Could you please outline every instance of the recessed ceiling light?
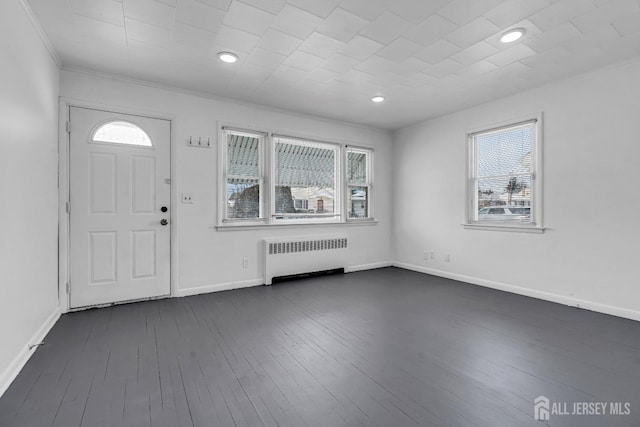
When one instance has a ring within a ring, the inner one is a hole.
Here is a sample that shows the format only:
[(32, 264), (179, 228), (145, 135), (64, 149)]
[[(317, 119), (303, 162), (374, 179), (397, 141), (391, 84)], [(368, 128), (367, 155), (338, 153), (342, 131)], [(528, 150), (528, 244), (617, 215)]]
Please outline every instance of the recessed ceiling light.
[(375, 103), (380, 103), (384, 101), (385, 100), (384, 96), (375, 96), (370, 99)]
[(226, 63), (233, 63), (237, 61), (239, 57), (235, 54), (230, 52), (220, 52), (219, 51), (218, 56), (220, 60)]
[(520, 28), (517, 29), (509, 30), (501, 36), (500, 41), (503, 43), (510, 43), (515, 41), (519, 39), (524, 35), (525, 31), (524, 29)]

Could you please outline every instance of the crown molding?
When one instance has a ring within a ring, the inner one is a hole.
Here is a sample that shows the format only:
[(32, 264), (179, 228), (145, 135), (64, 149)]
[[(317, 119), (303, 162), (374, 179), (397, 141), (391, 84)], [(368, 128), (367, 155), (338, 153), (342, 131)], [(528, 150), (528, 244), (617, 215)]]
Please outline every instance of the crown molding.
[(59, 69), (62, 68), (62, 63), (61, 59), (52, 44), (49, 38), (46, 34), (37, 18), (33, 10), (27, 2), (26, 0), (19, 0), (22, 7), (30, 21), (33, 27), (40, 38), (51, 57), (54, 62)]

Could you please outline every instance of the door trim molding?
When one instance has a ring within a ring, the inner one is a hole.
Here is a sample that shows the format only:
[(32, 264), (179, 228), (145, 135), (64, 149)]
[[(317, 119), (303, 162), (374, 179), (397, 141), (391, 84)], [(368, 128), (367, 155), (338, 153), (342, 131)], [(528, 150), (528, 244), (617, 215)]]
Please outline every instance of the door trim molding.
[(63, 97), (59, 97), (59, 103), (58, 184), (59, 200), (58, 206), (59, 223), (58, 232), (59, 236), (58, 253), (58, 288), (60, 313), (66, 313), (77, 309), (71, 310), (69, 294), (66, 293), (66, 285), (70, 279), (70, 258), (69, 254), (70, 244), (70, 230), (69, 215), (66, 210), (66, 204), (69, 199), (70, 191), (69, 171), (70, 165), (69, 157), (70, 153), (70, 133), (68, 133), (66, 124), (69, 120), (71, 107), (91, 109), (123, 114), (134, 115), (170, 121), (170, 190), (171, 212), (170, 255), (170, 297), (176, 296), (178, 287), (178, 250), (177, 245), (179, 233), (178, 226), (178, 198), (176, 172), (177, 160), (177, 137), (176, 116), (160, 112), (143, 110), (119, 105), (110, 105), (78, 99)]

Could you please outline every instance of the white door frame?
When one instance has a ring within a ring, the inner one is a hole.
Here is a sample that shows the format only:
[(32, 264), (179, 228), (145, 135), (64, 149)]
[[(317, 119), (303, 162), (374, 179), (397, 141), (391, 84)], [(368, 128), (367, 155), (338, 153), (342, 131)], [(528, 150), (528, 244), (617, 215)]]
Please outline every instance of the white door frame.
[[(69, 157), (70, 153), (70, 136), (67, 127), (71, 107), (85, 108), (125, 114), (135, 115), (170, 121), (171, 134), (170, 139), (170, 216), (171, 220), (170, 241), (170, 297), (176, 296), (178, 284), (178, 252), (177, 248), (178, 236), (178, 198), (176, 173), (177, 159), (177, 142), (176, 116), (126, 107), (109, 105), (63, 97), (59, 98), (59, 152), (58, 159), (59, 179), (58, 183), (59, 195), (59, 207), (58, 211), (59, 225), (58, 229), (59, 237), (58, 257), (59, 263), (58, 285), (59, 289), (59, 306), (61, 314), (75, 310), (70, 308), (70, 299), (67, 290), (67, 284), (70, 279), (70, 236), (69, 215), (67, 211), (67, 205), (70, 195), (69, 171), (70, 167)], [(147, 299), (157, 299), (168, 298), (164, 296)], [(76, 309), (82, 310), (90, 307)]]

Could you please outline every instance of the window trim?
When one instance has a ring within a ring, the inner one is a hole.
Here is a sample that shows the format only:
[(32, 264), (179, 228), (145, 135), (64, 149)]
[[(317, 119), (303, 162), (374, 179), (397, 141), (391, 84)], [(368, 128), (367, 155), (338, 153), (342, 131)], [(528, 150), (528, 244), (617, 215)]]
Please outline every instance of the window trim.
[[(340, 160), (343, 148), (342, 144), (315, 139), (284, 135), (282, 134), (270, 134), (270, 178), (273, 181), (270, 186), (270, 217), (268, 221), (271, 225), (280, 224), (311, 224), (342, 223), (344, 218), (342, 198), (342, 183), (340, 178), (342, 175), (342, 163)], [(293, 219), (294, 218), (282, 219), (277, 218), (278, 214), (275, 211), (275, 194), (276, 158), (276, 148), (278, 139), (290, 140), (303, 146), (312, 147), (320, 145), (330, 146), (334, 151), (334, 181), (335, 185), (334, 194), (334, 214), (309, 218)]]
[[(111, 118), (101, 122), (95, 126), (93, 128), (89, 134), (88, 143), (92, 144), (101, 145), (124, 147), (155, 150), (155, 146), (150, 134), (143, 126), (129, 119)], [(106, 126), (115, 123), (124, 123), (135, 127), (142, 131), (149, 141), (151, 145), (144, 145), (125, 142), (116, 142), (99, 140), (95, 140), (97, 132)]]
[[(219, 192), (217, 203), (219, 207), (218, 211), (219, 225), (230, 224), (263, 225), (268, 221), (265, 217), (266, 208), (265, 204), (264, 189), (268, 184), (265, 174), (265, 147), (267, 144), (268, 133), (230, 126), (220, 126), (218, 154), (220, 161), (218, 165), (219, 171)], [(259, 201), (259, 218), (228, 218), (227, 204), (226, 191), (227, 193), (228, 167), (227, 135), (230, 133), (259, 139), (259, 146), (258, 153), (259, 159), (258, 163), (259, 183), (260, 186), (259, 191), (260, 196)]]
[[(356, 145), (335, 140), (318, 138), (313, 136), (303, 136), (267, 130), (257, 130), (253, 127), (247, 127), (218, 122), (218, 145), (217, 174), (218, 180), (216, 200), (217, 208), (217, 218), (215, 229), (219, 231), (236, 231), (278, 227), (335, 226), (377, 224), (378, 222), (374, 216), (374, 190), (373, 186), (374, 168), (374, 147), (365, 145)], [(290, 219), (281, 219), (277, 220), (273, 217), (274, 213), (275, 186), (273, 181), (275, 176), (275, 151), (277, 138), (281, 138), (316, 144), (325, 144), (335, 147), (336, 153), (335, 159), (336, 165), (335, 177), (336, 183), (334, 202), (338, 204), (337, 214), (335, 219), (310, 218), (302, 220)], [(227, 156), (227, 142), (226, 135), (227, 131), (263, 138), (260, 150), (260, 161), (262, 180), (260, 195), (261, 218), (257, 219), (227, 218), (226, 208)], [(369, 200), (369, 218), (347, 219), (347, 194), (348, 186), (346, 174), (347, 149), (356, 149), (368, 152), (370, 189)]]
[[(520, 232), (531, 233), (543, 233), (545, 229), (543, 222), (543, 214), (544, 210), (543, 203), (544, 196), (543, 189), (543, 113), (539, 112), (509, 120), (469, 130), (465, 134), (467, 160), (465, 169), (464, 216), (462, 225), (465, 229)], [(476, 207), (475, 181), (476, 159), (474, 137), (480, 134), (487, 134), (522, 125), (532, 122), (535, 133), (535, 138), (532, 145), (532, 166), (531, 207), (532, 223), (520, 223), (514, 224), (503, 221), (475, 221), (471, 219)]]
[[(344, 146), (344, 153), (343, 157), (344, 167), (343, 182), (344, 191), (344, 215), (345, 221), (350, 223), (361, 222), (375, 221), (373, 197), (374, 189), (374, 170), (373, 166), (374, 162), (374, 152), (373, 148), (348, 144)], [(363, 186), (361, 185), (350, 185), (347, 174), (348, 172), (348, 156), (349, 152), (359, 152), (364, 153), (367, 157), (367, 172), (366, 187), (368, 188), (367, 195), (367, 202), (368, 216), (364, 218), (350, 218), (348, 215), (349, 203), (349, 188), (352, 186)]]

